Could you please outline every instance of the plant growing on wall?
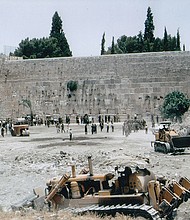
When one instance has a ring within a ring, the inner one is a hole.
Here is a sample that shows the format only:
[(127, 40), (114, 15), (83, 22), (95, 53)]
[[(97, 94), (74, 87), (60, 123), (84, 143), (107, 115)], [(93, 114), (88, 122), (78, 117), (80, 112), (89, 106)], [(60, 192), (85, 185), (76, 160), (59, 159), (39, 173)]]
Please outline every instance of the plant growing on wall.
[(69, 94), (68, 95), (69, 99), (71, 97), (73, 93), (77, 90), (78, 85), (77, 81), (72, 81), (72, 80), (68, 82), (67, 85), (67, 90)]

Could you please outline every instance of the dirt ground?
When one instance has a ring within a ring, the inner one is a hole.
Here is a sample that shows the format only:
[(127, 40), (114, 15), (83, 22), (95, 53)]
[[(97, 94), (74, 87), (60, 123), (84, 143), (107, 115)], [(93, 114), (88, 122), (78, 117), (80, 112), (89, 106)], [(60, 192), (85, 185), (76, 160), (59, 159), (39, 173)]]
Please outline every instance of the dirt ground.
[[(22, 219), (19, 213), (9, 213), (11, 205), (20, 201), (32, 193), (33, 188), (40, 187), (45, 188), (47, 180), (57, 176), (61, 176), (65, 173), (71, 173), (71, 164), (76, 164), (76, 171), (79, 172), (84, 168), (88, 166), (87, 156), (92, 155), (94, 173), (103, 173), (114, 172), (115, 165), (123, 169), (126, 166), (146, 168), (152, 171), (158, 176), (164, 176), (170, 180), (174, 179), (179, 180), (180, 176), (185, 176), (190, 179), (190, 174), (189, 170), (190, 164), (190, 150), (187, 149), (184, 154), (176, 155), (166, 155), (161, 153), (155, 152), (150, 143), (155, 139), (150, 128), (147, 135), (144, 131), (133, 132), (126, 138), (122, 132), (122, 123), (114, 123), (115, 128), (114, 132), (107, 133), (105, 129), (100, 133), (99, 127), (97, 134), (91, 134), (89, 126), (87, 136), (84, 131), (84, 125), (70, 124), (73, 132), (73, 140), (69, 141), (69, 132), (57, 133), (56, 129), (53, 125), (48, 128), (45, 126), (36, 126), (30, 127), (30, 137), (13, 137), (8, 133), (4, 138), (0, 136), (0, 207), (2, 211), (0, 219)], [(180, 206), (178, 210), (177, 220), (186, 220), (190, 219), (190, 212), (189, 210), (190, 200)], [(36, 213), (31, 219), (47, 219), (43, 216), (39, 217)], [(119, 219), (127, 219), (125, 216)], [(53, 216), (51, 219), (58, 219)], [(96, 217), (91, 218), (96, 220)], [(25, 217), (24, 219), (30, 219)], [(68, 219), (73, 219), (69, 217)]]

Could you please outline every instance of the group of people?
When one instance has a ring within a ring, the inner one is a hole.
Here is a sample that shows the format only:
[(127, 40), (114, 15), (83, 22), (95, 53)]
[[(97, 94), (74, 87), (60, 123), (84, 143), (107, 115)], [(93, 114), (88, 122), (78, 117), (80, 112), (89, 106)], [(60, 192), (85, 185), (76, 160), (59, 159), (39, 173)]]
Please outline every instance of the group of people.
[[(73, 138), (73, 134), (72, 130), (69, 126), (69, 124), (67, 124), (67, 128), (65, 130), (65, 126), (64, 123), (61, 123), (61, 125), (58, 121), (55, 126), (57, 131), (57, 133), (58, 133), (62, 132), (61, 133), (65, 132), (69, 133), (69, 139), (72, 140)], [(97, 134), (97, 132), (98, 128), (96, 123), (92, 123), (91, 125), (89, 124), (85, 124), (84, 129), (85, 127), (85, 134), (89, 134), (88, 133), (90, 130), (91, 128), (91, 134)], [(112, 120), (111, 123), (107, 122), (106, 125), (106, 130), (108, 134), (109, 131), (111, 126), (111, 131), (114, 132), (114, 125)], [(100, 126), (100, 130), (102, 131), (104, 127), (104, 122), (102, 122), (98, 125)]]
[(61, 123), (57, 122), (55, 126), (57, 131), (57, 133), (61, 133), (59, 132), (64, 133), (67, 131), (68, 134), (69, 132), (69, 136), (70, 142), (73, 138), (73, 133), (71, 128), (69, 128), (69, 123), (67, 124), (67, 128), (65, 131), (65, 126), (63, 122)]
[(133, 130), (133, 132), (137, 132), (139, 130), (145, 130), (145, 133), (148, 133), (148, 127), (145, 120), (144, 119), (140, 120), (142, 119), (133, 118), (135, 119), (129, 119), (124, 121), (122, 128), (123, 128), (123, 135), (128, 136)]
[(7, 120), (3, 121), (0, 121), (1, 136), (4, 137), (6, 133), (7, 134), (9, 131), (11, 133), (13, 129), (13, 125), (11, 121), (5, 121)]
[(65, 134), (65, 128), (64, 123), (61, 123), (61, 125), (58, 121), (56, 124), (57, 133), (61, 133), (59, 132), (63, 133), (64, 132)]
[[(110, 130), (110, 126), (111, 127), (111, 131), (114, 132), (114, 125), (112, 120), (111, 123), (109, 122), (106, 123), (106, 130), (108, 134)], [(91, 133), (93, 134), (97, 134), (97, 125), (96, 123), (92, 123), (91, 126)], [(102, 132), (104, 128), (105, 124), (104, 126), (104, 122), (103, 120), (99, 123), (100, 131)], [(88, 134), (88, 124), (85, 124), (85, 134)]]

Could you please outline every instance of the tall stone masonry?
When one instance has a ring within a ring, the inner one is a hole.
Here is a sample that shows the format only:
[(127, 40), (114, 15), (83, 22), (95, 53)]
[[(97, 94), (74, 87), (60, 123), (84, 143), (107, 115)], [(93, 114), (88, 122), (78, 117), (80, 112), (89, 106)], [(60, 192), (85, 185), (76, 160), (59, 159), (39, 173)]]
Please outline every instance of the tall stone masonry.
[[(190, 52), (160, 52), (158, 53), (148, 53), (98, 56), (92, 57), (79, 57), (20, 60), (7, 61), (2, 59), (0, 62), (1, 67), (0, 88), (0, 106), (1, 110), (0, 114), (0, 118), (12, 118), (21, 117), (29, 114), (29, 109), (19, 103), (24, 99), (31, 100), (33, 113), (43, 118), (47, 115), (59, 115), (63, 117), (70, 115), (74, 116), (88, 114), (93, 116), (104, 115), (119, 116), (121, 121), (136, 114), (143, 117), (147, 115), (160, 115), (159, 106), (162, 105), (164, 97), (170, 92), (177, 90), (190, 96)], [(77, 82), (77, 89), (72, 92), (68, 90), (67, 85), (71, 81)]]

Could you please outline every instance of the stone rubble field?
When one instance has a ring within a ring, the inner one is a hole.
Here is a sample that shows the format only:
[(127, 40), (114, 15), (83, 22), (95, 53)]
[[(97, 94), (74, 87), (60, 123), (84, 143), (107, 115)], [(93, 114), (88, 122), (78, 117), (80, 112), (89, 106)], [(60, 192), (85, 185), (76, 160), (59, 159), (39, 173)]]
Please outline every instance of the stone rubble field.
[[(130, 166), (135, 169), (135, 167), (146, 168), (152, 171), (158, 176), (163, 176), (170, 180), (179, 180), (180, 176), (185, 176), (190, 179), (190, 174), (189, 170), (190, 164), (190, 150), (188, 149), (182, 154), (176, 155), (164, 154), (155, 152), (150, 142), (155, 140), (150, 127), (147, 135), (143, 129), (137, 132), (132, 132), (129, 136), (125, 137), (122, 132), (122, 123), (114, 123), (115, 128), (114, 132), (107, 133), (105, 127), (101, 133), (99, 127), (97, 134), (91, 134), (89, 125), (87, 135), (85, 135), (84, 129), (84, 125), (70, 124), (73, 132), (73, 140), (69, 141), (69, 132), (57, 133), (55, 126), (47, 127), (43, 125), (30, 127), (30, 137), (13, 137), (8, 133), (4, 138), (0, 137), (0, 198), (0, 205), (2, 212), (0, 215), (0, 219), (22, 219), (22, 213), (10, 213), (10, 206), (21, 201), (33, 192), (33, 188), (40, 187), (45, 188), (48, 180), (56, 176), (61, 176), (66, 173), (71, 173), (71, 164), (76, 164), (76, 172), (80, 172), (84, 168), (88, 168), (88, 163), (87, 156), (92, 155), (93, 169), (94, 173), (103, 173), (114, 172), (114, 169), (117, 165), (121, 170), (126, 166)], [(190, 200), (180, 206), (178, 210), (177, 220), (186, 220), (190, 219), (190, 210), (189, 212)], [(55, 217), (52, 213), (48, 216), (31, 211), (35, 213), (30, 218), (30, 214), (25, 214), (23, 219), (66, 219), (59, 216)], [(119, 219), (123, 220), (128, 219), (128, 217), (120, 216)], [(72, 217), (67, 217), (68, 219), (80, 219)], [(87, 219), (98, 219), (95, 216)]]

